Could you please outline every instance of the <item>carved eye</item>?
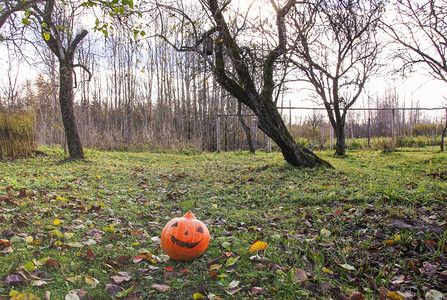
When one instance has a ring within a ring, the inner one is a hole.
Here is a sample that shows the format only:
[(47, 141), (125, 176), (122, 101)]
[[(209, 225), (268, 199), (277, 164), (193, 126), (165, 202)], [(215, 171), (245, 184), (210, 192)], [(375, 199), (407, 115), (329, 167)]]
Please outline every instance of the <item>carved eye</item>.
[(203, 230), (201, 226), (199, 226), (196, 231), (200, 233), (203, 233)]
[(172, 226), (171, 224), (171, 228), (174, 227), (178, 227), (178, 222), (175, 222)]
[(183, 234), (186, 236), (188, 236), (188, 231), (187, 231)]

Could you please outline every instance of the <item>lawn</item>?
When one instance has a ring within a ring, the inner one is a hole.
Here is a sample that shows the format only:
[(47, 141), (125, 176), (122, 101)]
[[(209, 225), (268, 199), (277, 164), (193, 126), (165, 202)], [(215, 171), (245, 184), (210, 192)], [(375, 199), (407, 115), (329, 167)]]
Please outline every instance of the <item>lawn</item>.
[[(41, 149), (46, 155), (0, 162), (0, 299), (110, 299), (114, 297), (122, 299), (376, 299), (441, 299), (447, 295), (447, 154), (434, 152), (430, 149), (405, 149), (392, 153), (373, 151), (350, 152), (346, 158), (338, 158), (325, 151), (317, 153), (334, 165), (335, 169), (296, 169), (286, 164), (279, 153), (153, 153), (105, 152), (89, 150), (85, 161), (66, 161), (60, 149)], [(202, 256), (192, 261), (174, 261), (164, 254), (160, 242), (161, 230), (170, 219), (182, 216), (189, 211), (206, 224), (211, 236), (210, 246)], [(269, 245), (266, 249), (249, 252), (250, 247), (259, 240)]]

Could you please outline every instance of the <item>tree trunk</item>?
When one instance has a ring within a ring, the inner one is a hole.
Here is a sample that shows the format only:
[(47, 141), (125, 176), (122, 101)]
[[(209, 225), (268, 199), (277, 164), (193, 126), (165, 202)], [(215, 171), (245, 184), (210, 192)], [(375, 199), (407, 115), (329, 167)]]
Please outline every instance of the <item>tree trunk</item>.
[(80, 159), (84, 158), (84, 154), (75, 119), (74, 108), (73, 79), (73, 65), (70, 59), (60, 61), (60, 84), (59, 99), (60, 105), (63, 124), (64, 126), (69, 153), (71, 159)]
[(336, 155), (340, 156), (344, 156), (346, 153), (346, 147), (345, 132), (345, 127), (340, 125), (336, 127), (338, 128), (334, 128), (334, 130), (336, 134)]
[(256, 101), (256, 104), (261, 103), (265, 105), (258, 105), (254, 111), (259, 119), (259, 128), (277, 144), (281, 151), (286, 161), (293, 166), (304, 167), (314, 167), (319, 166), (332, 167), (329, 163), (320, 158), (308, 149), (297, 144), (288, 130), (280, 114), (274, 105), (274, 103), (270, 101), (261, 101)]

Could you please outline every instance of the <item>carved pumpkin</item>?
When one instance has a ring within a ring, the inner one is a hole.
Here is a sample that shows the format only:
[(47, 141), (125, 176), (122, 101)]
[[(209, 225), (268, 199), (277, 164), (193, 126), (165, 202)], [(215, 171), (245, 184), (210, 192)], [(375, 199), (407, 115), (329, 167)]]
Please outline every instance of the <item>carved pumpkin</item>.
[(200, 256), (205, 252), (209, 244), (210, 236), (207, 227), (200, 220), (196, 219), (192, 212), (188, 211), (183, 217), (170, 220), (165, 226), (161, 235), (161, 242), (163, 249), (170, 258), (176, 260), (191, 260)]

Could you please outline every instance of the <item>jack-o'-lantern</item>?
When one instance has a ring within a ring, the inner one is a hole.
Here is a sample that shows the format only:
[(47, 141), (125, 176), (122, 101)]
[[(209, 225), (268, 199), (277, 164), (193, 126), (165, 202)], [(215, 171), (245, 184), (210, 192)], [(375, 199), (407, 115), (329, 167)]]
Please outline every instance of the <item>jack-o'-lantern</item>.
[(209, 232), (204, 223), (194, 217), (196, 216), (190, 211), (180, 218), (174, 218), (167, 223), (162, 231), (161, 238), (161, 242), (163, 249), (170, 258), (176, 260), (191, 260), (198, 257), (204, 253), (209, 245), (210, 237)]

